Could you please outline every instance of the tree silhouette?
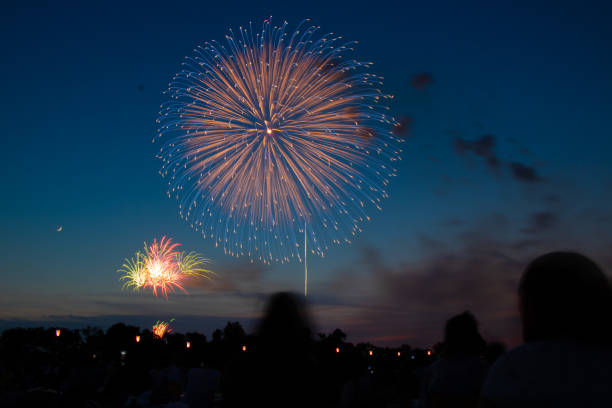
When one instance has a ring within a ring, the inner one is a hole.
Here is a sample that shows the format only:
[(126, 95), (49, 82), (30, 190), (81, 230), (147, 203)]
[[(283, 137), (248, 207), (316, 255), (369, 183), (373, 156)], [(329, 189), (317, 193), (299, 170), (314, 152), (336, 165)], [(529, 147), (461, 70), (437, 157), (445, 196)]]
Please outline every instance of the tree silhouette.
[(220, 343), (223, 339), (223, 332), (221, 329), (217, 329), (213, 332), (212, 337), (212, 339), (214, 343)]
[(246, 334), (240, 323), (236, 321), (237, 322), (228, 322), (223, 331), (223, 340), (231, 344), (240, 343), (246, 338)]

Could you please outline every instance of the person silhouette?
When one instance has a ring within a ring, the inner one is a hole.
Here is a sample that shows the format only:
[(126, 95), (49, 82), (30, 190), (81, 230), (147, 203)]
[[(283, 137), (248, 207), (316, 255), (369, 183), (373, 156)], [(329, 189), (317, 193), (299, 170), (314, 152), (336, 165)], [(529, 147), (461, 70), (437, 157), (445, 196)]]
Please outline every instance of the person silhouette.
[(492, 367), (484, 385), (481, 400), (481, 407), (540, 407), (544, 406), (565, 407), (612, 407), (612, 290), (609, 280), (597, 264), (583, 255), (573, 252), (554, 252), (539, 257), (528, 265), (519, 283), (519, 309), (522, 325), (524, 344), (500, 357)]
[(311, 333), (307, 312), (300, 298), (288, 293), (278, 293), (271, 296), (265, 314), (256, 331), (255, 342), (243, 353), (228, 366), (222, 378), (225, 407), (259, 406), (276, 407), (307, 407), (316, 406), (320, 401), (317, 365), (312, 353)]
[(430, 365), (426, 371), (422, 387), (421, 405), (425, 407), (477, 407), (480, 390), (488, 370), (488, 365), (482, 357), (484, 353), (486, 344), (478, 330), (478, 324), (475, 318), (470, 312), (466, 311), (449, 319), (445, 327), (445, 337), (440, 359)]

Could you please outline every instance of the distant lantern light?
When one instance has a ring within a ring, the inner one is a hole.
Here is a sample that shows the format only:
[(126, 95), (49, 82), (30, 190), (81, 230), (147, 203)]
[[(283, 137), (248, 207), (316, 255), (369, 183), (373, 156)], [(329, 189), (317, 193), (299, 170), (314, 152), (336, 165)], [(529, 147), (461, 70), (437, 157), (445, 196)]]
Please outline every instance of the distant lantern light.
[(398, 358), (399, 357), (401, 356), (401, 352), (398, 351), (397, 354)]
[(369, 350), (369, 356), (372, 356), (373, 355), (373, 351), (371, 350)]
[(61, 333), (61, 330), (60, 329), (56, 329), (55, 332), (56, 337), (60, 337)]
[(187, 341), (186, 343), (186, 347), (188, 350), (191, 346), (191, 345), (190, 341)]
[(428, 355), (426, 356), (431, 356), (432, 355), (432, 351), (431, 350), (427, 350), (426, 354)]
[(141, 338), (140, 337), (138, 334), (135, 339), (137, 344), (138, 343), (139, 343)]
[(246, 345), (243, 345), (242, 347), (242, 351), (245, 352), (246, 352), (247, 348)]
[(340, 348), (338, 347), (336, 347), (335, 351), (337, 352), (335, 353), (339, 353), (340, 352)]

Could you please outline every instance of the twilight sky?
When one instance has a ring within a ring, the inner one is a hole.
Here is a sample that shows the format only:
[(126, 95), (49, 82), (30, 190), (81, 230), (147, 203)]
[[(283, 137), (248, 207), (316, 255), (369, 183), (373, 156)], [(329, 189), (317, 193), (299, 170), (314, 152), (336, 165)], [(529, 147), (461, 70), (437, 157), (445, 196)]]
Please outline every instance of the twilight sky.
[[(42, 3), (9, 1), (0, 12), (0, 73), (2, 136), (0, 235), (0, 329), (20, 325), (107, 326), (118, 321), (149, 327), (157, 319), (175, 318), (176, 331), (198, 330), (208, 334), (228, 320), (239, 320), (251, 329), (269, 293), (281, 290), (303, 291), (303, 264), (265, 266), (226, 256), (179, 219), (177, 203), (165, 196), (165, 183), (157, 173), (161, 163), (153, 158), (160, 145), (150, 143), (156, 132), (155, 120), (169, 80), (194, 47), (206, 41), (223, 38), (229, 27), (261, 22), (270, 15), (277, 24), (287, 19), (290, 30), (306, 17), (322, 29), (359, 42), (358, 58), (375, 63), (371, 71), (385, 77), (384, 90), (396, 96), (391, 108), (396, 117), (407, 117), (403, 159), (389, 189), (390, 197), (349, 247), (331, 248), (324, 259), (309, 257), (309, 303), (316, 328), (324, 332), (341, 326), (351, 341), (427, 346), (440, 339), (445, 319), (468, 308), (477, 315), (484, 337), (514, 345), (520, 341), (515, 291), (523, 267), (533, 257), (556, 248), (584, 251), (608, 271), (612, 265), (612, 170), (612, 55), (610, 51), (612, 6), (605, 1), (579, 5), (560, 2), (407, 2), (400, 6), (391, 2), (215, 2), (108, 2)], [(223, 277), (213, 285), (199, 284), (186, 295), (175, 295), (168, 300), (122, 292), (116, 270), (143, 242), (168, 234), (187, 249), (200, 251), (214, 260), (213, 269)]]

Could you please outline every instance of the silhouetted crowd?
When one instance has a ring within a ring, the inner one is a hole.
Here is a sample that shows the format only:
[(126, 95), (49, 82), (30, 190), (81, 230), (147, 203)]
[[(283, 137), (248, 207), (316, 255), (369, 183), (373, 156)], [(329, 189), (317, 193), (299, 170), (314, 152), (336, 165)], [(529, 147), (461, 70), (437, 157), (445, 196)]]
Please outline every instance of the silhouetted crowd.
[(305, 306), (300, 298), (287, 293), (273, 294), (254, 334), (248, 336), (238, 322), (229, 322), (223, 330), (216, 330), (210, 340), (200, 333), (169, 333), (160, 338), (149, 331), (118, 323), (105, 331), (89, 327), (79, 331), (60, 328), (11, 329), (3, 331), (0, 343), (0, 407), (340, 407), (612, 407), (612, 290), (608, 278), (594, 262), (580, 254), (569, 252), (556, 252), (541, 256), (528, 265), (519, 283), (517, 300), (525, 343), (507, 352), (501, 343), (486, 343), (480, 334), (476, 318), (468, 311), (447, 320), (443, 341), (428, 350), (414, 349), (406, 345), (398, 348), (380, 348), (367, 344), (350, 344), (340, 329), (328, 334), (313, 334)]

